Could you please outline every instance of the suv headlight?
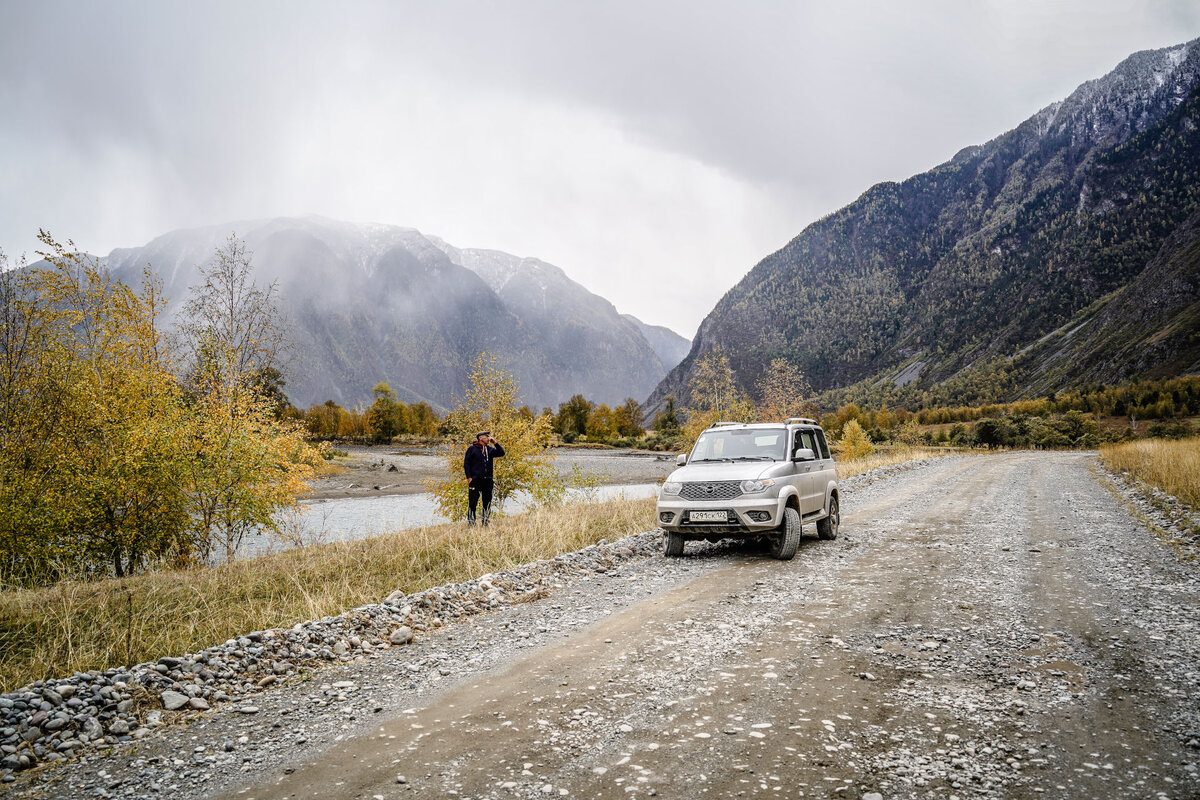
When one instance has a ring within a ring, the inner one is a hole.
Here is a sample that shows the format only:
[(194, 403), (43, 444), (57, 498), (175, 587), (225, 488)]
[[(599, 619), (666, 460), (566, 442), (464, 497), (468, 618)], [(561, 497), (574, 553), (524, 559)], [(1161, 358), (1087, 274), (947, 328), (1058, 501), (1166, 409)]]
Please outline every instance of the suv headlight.
[(662, 493), (665, 495), (675, 496), (679, 495), (682, 489), (682, 483), (678, 482), (665, 482), (662, 487)]
[(764, 479), (762, 480), (746, 480), (741, 482), (740, 487), (744, 494), (749, 494), (762, 492), (775, 483), (774, 479)]

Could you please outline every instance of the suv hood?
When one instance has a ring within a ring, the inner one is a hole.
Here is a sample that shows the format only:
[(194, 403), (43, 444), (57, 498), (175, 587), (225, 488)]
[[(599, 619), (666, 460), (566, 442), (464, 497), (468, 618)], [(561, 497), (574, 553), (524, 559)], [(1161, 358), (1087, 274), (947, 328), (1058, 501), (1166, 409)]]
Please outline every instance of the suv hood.
[(790, 462), (728, 462), (689, 464), (674, 470), (666, 480), (670, 482), (693, 482), (708, 481), (753, 480), (790, 474)]

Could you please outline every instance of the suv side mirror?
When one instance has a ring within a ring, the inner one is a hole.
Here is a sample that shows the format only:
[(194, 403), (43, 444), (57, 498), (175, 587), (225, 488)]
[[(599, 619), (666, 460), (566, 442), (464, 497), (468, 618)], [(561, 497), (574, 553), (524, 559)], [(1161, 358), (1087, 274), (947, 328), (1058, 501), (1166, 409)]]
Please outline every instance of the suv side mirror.
[(676, 462), (677, 466), (681, 467), (687, 465), (687, 454), (682, 453), (677, 456)]
[(813, 450), (806, 448), (797, 448), (794, 453), (793, 458), (794, 461), (811, 461), (816, 459), (816, 456)]

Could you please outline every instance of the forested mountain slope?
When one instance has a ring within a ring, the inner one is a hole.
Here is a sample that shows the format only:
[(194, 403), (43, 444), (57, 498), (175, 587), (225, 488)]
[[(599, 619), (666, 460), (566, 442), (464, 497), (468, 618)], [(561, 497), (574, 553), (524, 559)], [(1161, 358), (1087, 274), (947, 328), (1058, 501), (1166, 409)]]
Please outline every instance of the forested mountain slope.
[[(728, 354), (739, 381), (750, 389), (769, 360), (784, 356), (801, 368), (818, 391), (854, 387), (841, 396), (933, 391), (951, 379), (969, 393), (1011, 395), (1052, 390), (1084, 382), (1196, 370), (1195, 324), (1186, 325), (1196, 295), (1195, 220), (1200, 190), (1200, 39), (1185, 45), (1134, 54), (1105, 77), (1084, 84), (1063, 101), (1047, 107), (1011, 131), (983, 145), (966, 148), (948, 162), (900, 183), (879, 183), (848, 206), (809, 226), (786, 246), (763, 260), (726, 294), (701, 325), (689, 356), (655, 389), (650, 406), (672, 393), (683, 399), (698, 355), (720, 346)], [(1064, 350), (1062, 328), (1079, 315), (1088, 323)], [(1001, 364), (1006, 377), (1003, 385), (988, 385), (987, 374)], [(1179, 290), (1156, 292), (1159, 278), (1169, 274)], [(1153, 295), (1157, 304), (1151, 314), (1140, 307)]]

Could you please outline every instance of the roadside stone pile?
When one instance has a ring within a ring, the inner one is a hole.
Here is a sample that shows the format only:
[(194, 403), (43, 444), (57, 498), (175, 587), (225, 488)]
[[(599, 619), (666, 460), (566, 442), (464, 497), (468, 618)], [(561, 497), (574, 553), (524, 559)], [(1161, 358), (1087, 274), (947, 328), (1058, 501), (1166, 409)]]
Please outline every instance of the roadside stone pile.
[(650, 531), (611, 542), (602, 541), (585, 549), (456, 584), (446, 585), (411, 594), (393, 593), (381, 603), (363, 606), (333, 617), (298, 624), (291, 628), (251, 632), (197, 653), (103, 671), (81, 672), (63, 679), (40, 681), (0, 697), (0, 769), (5, 783), (13, 780), (12, 773), (46, 762), (59, 761), (88, 748), (116, 746), (148, 736), (153, 728), (211, 709), (214, 705), (233, 703), (235, 712), (250, 715), (259, 711), (247, 698), (275, 684), (297, 678), (326, 664), (352, 661), (377, 651), (407, 644), (419, 633), (468, 616), (537, 599), (570, 582), (661, 552), (661, 531)]

